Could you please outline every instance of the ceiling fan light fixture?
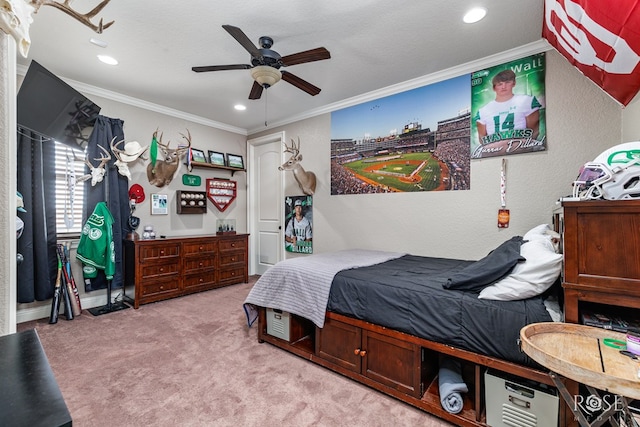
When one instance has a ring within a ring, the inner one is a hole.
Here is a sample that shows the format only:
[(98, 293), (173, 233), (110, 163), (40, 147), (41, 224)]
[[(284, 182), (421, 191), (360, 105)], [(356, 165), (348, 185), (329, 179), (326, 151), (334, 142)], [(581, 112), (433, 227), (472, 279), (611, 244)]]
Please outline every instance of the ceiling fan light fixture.
[(277, 69), (270, 66), (260, 65), (261, 66), (256, 66), (251, 69), (251, 74), (253, 79), (265, 88), (272, 86), (280, 80), (282, 76), (281, 72)]

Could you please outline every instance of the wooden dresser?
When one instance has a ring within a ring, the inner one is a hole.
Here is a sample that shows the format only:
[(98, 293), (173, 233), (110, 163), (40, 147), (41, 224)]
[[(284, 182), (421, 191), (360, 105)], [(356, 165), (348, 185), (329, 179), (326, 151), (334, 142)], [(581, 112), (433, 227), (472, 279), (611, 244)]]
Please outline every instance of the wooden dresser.
[(135, 286), (134, 309), (144, 304), (220, 287), (248, 281), (248, 235), (244, 234), (226, 235), (187, 236), (149, 240), (125, 241), (124, 250), (125, 286)]
[(636, 309), (640, 309), (640, 201), (634, 200), (624, 201), (581, 201), (563, 202), (559, 221), (563, 235), (564, 271), (563, 283), (565, 303), (565, 322), (576, 323), (580, 321), (581, 307), (584, 303)]

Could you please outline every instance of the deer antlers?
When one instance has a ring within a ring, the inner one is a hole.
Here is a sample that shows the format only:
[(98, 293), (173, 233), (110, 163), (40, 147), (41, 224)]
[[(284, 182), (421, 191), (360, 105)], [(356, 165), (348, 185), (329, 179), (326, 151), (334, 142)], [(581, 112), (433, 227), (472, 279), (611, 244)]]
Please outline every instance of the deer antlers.
[(291, 147), (287, 146), (284, 142), (285, 147), (285, 151), (283, 152), (287, 152), (292, 153), (293, 156), (297, 156), (299, 154), (300, 144), (300, 139), (298, 136), (298, 143), (297, 147), (293, 138), (291, 138)]
[(111, 160), (111, 156), (105, 148), (100, 145), (97, 146), (105, 153), (99, 158), (94, 158), (95, 161), (100, 161), (100, 163), (96, 168), (92, 165), (88, 158), (85, 158), (84, 162), (90, 169), (91, 173), (82, 176), (76, 179), (76, 183), (83, 182), (91, 178), (91, 183), (93, 187), (98, 183), (102, 181), (106, 172), (105, 165)]
[(116, 21), (112, 21), (104, 24), (102, 17), (97, 25), (92, 23), (91, 19), (101, 11), (111, 0), (104, 0), (93, 9), (85, 14), (82, 14), (71, 8), (70, 3), (69, 5), (70, 0), (64, 0), (63, 4), (52, 0), (30, 0), (31, 6), (35, 8), (34, 13), (37, 13), (40, 7), (44, 5), (54, 7), (73, 17), (80, 22), (92, 29), (99, 34), (103, 32), (103, 30), (108, 28)]

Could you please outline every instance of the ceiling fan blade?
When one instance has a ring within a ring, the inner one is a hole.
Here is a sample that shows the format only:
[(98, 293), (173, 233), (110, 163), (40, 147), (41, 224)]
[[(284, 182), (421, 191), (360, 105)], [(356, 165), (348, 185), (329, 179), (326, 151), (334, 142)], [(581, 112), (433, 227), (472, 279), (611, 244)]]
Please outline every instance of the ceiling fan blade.
[(192, 67), (192, 71), (197, 72), (222, 71), (229, 70), (251, 69), (253, 66), (246, 64), (231, 64), (233, 65), (228, 65), (206, 66), (198, 66)]
[(261, 96), (263, 91), (263, 86), (261, 85), (256, 81), (254, 81), (254, 82), (249, 95), (249, 99), (253, 100), (256, 99), (260, 99)]
[(322, 90), (317, 87), (295, 75), (291, 73), (286, 71), (282, 71), (282, 80), (283, 80), (304, 91), (313, 96), (317, 95)]
[(284, 56), (280, 59), (283, 65), (288, 66), (304, 63), (311, 62), (328, 59), (330, 58), (330, 54), (328, 50), (323, 47), (318, 48), (309, 50), (289, 55)]
[(228, 25), (222, 25), (223, 28), (233, 37), (250, 53), (252, 57), (258, 58), (262, 59), (262, 55), (259, 50), (255, 45), (246, 35), (240, 28), (234, 26)]

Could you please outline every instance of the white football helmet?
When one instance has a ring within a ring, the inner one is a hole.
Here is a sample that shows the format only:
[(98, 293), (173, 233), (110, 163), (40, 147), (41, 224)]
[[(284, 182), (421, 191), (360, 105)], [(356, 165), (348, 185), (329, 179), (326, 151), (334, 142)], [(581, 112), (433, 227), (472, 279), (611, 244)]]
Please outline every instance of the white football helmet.
[(640, 199), (640, 141), (634, 141), (615, 146), (603, 152), (592, 162), (586, 163), (581, 169), (578, 177), (573, 186), (573, 196), (583, 200), (596, 199), (616, 200), (625, 199)]

